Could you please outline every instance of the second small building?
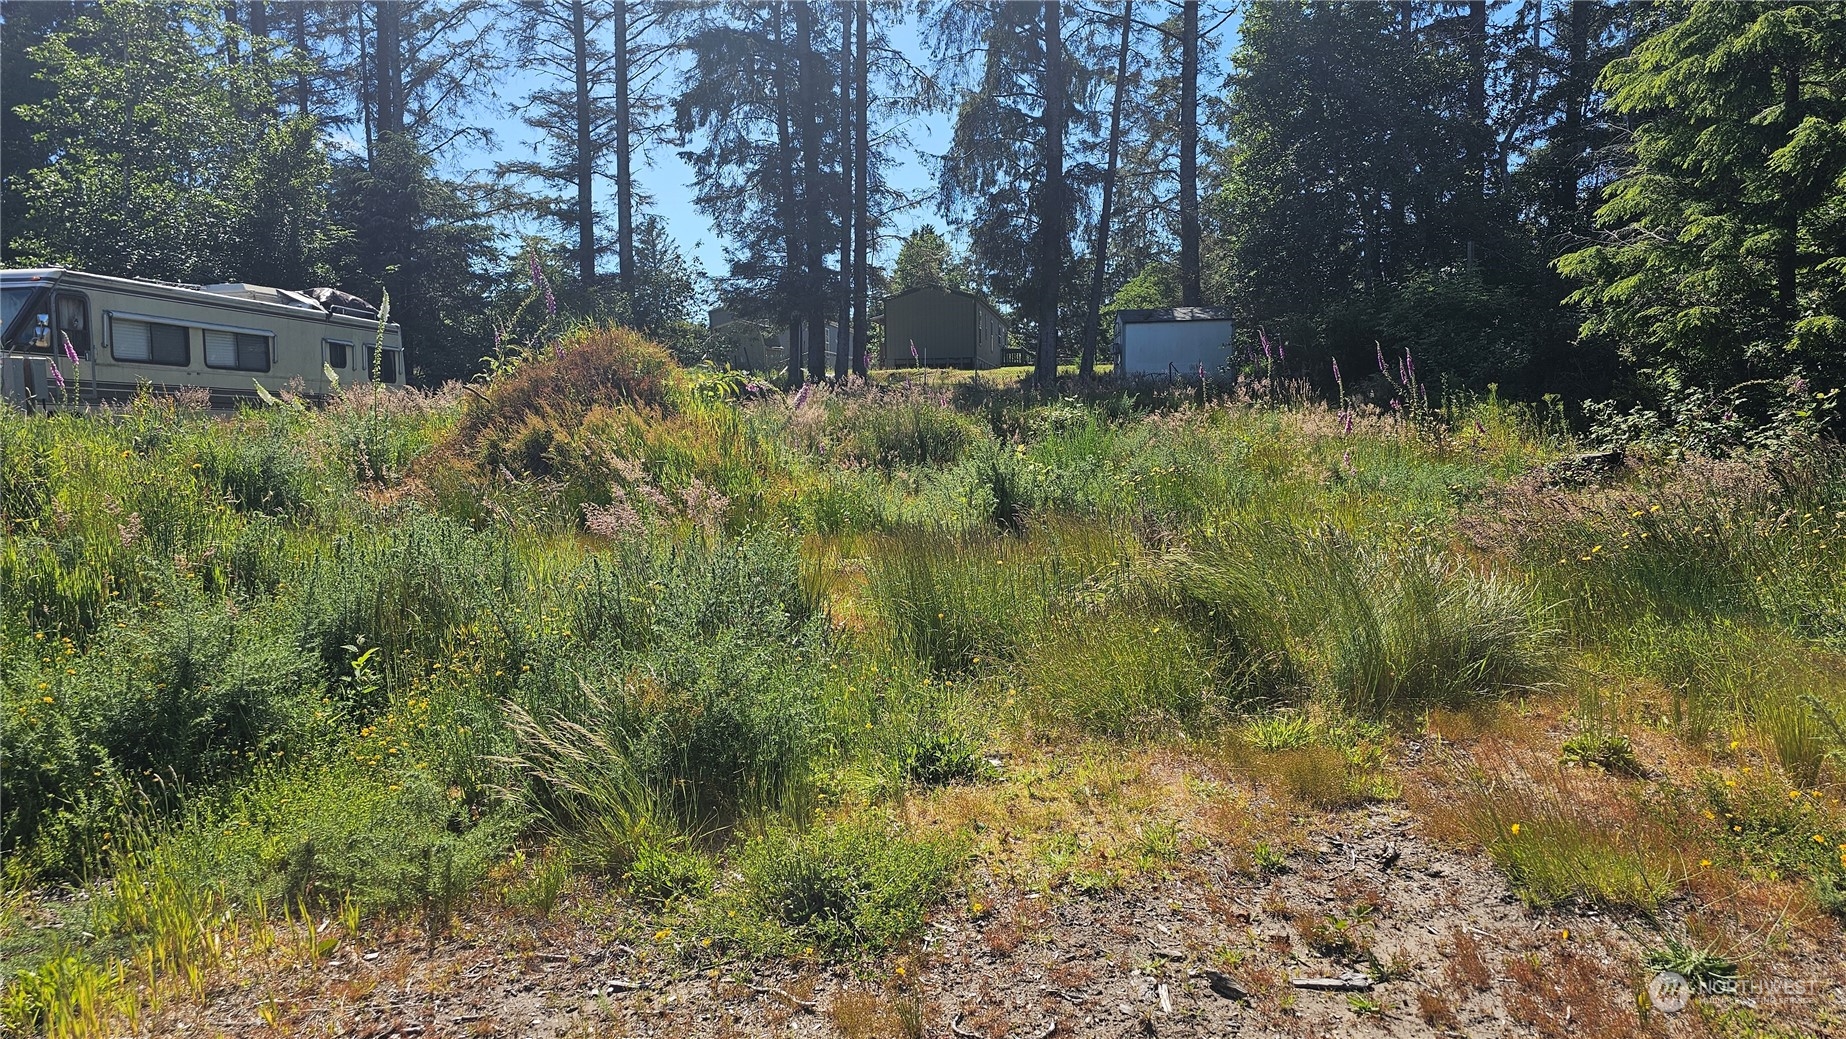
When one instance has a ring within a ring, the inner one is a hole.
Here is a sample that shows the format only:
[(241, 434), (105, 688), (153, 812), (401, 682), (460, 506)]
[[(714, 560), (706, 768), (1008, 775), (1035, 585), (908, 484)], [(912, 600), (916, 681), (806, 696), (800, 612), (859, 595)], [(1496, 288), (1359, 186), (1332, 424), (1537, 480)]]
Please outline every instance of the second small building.
[(1009, 333), (1004, 319), (994, 305), (972, 293), (939, 286), (921, 286), (885, 298), (881, 322), (884, 328), (884, 341), (880, 365), (887, 368), (921, 367), (989, 369), (1005, 365)]

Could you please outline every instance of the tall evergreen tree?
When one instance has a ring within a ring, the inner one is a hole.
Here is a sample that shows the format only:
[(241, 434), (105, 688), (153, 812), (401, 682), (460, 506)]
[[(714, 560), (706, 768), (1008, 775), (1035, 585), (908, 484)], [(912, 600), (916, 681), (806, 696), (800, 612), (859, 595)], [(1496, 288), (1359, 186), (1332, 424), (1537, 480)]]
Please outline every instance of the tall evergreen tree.
[(1088, 96), (1088, 68), (1065, 59), (1061, 6), (1042, 4), (960, 3), (941, 10), (936, 21), (937, 51), (945, 60), (955, 53), (977, 52), (974, 79), (961, 84), (951, 146), (939, 169), (942, 209), (968, 237), (971, 263), (984, 287), (1016, 313), (1025, 335), (1039, 343), (1041, 377), (1046, 365), (1055, 376), (1060, 294), (1070, 253), (1066, 229), (1077, 224), (1073, 211), (1081, 194), (1065, 189), (1065, 136), (1072, 119), (1073, 99)]
[(522, 0), (517, 9), (519, 58), (523, 67), (545, 78), (517, 108), (526, 124), (540, 132), (534, 147), (542, 151), (540, 158), (500, 163), (499, 173), (538, 183), (537, 210), (576, 234), (575, 254), (577, 281), (585, 292), (596, 285), (598, 249), (595, 191), (602, 156), (612, 143), (615, 129), (614, 107), (601, 86), (611, 79), (616, 61), (603, 44), (614, 16), (610, 9), (582, 0), (554, 3), (549, 0)]
[(1611, 112), (1634, 121), (1631, 171), (1610, 188), (1596, 218), (1604, 240), (1561, 259), (1559, 268), (1583, 285), (1572, 299), (1586, 308), (1585, 334), (1610, 338), (1661, 387), (1687, 385), (1718, 389), (1747, 379), (1784, 377), (1799, 372), (1827, 387), (1846, 386), (1846, 181), (1846, 22), (1846, 8), (1834, 4), (1698, 3), (1674, 7), (1680, 19), (1609, 65), (1602, 78)]

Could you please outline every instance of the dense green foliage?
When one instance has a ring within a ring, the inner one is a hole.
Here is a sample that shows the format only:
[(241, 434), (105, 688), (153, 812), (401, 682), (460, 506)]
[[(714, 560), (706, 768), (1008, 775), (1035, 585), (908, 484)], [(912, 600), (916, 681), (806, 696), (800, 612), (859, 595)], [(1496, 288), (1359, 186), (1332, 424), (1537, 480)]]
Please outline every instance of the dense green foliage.
[(1749, 380), (1805, 376), (1818, 391), (1846, 386), (1846, 224), (1841, 215), (1846, 193), (1846, 88), (1841, 88), (1842, 54), (1846, 54), (1846, 10), (1831, 4), (1696, 3), (1679, 20), (1610, 65), (1603, 76), (1610, 111), (1634, 122), (1633, 170), (1612, 187), (1596, 216), (1610, 239), (1565, 257), (1559, 267), (1584, 284), (1574, 299), (1587, 308), (1586, 332), (1607, 337), (1665, 388), (1720, 388)]

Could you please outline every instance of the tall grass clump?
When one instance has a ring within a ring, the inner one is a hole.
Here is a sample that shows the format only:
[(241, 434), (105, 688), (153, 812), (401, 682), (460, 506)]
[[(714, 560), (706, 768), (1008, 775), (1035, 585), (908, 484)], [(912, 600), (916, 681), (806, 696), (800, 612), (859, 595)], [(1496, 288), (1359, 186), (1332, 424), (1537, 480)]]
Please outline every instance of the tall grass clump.
[(1507, 876), (1517, 893), (1530, 905), (1544, 907), (1575, 901), (1607, 908), (1653, 912), (1674, 892), (1686, 873), (1673, 843), (1658, 825), (1630, 811), (1608, 811), (1594, 804), (1520, 784), (1493, 784), (1483, 779), (1469, 783), (1452, 809), (1463, 826)]
[(413, 513), (398, 524), (381, 529), (367, 526), (338, 537), (309, 560), (289, 600), (295, 612), (298, 644), (319, 659), (325, 680), (335, 682), (351, 673), (351, 661), (368, 646), (380, 650), (378, 664), (388, 679), (412, 658), (421, 663), (437, 655), (457, 628), (493, 611), (496, 604), (523, 597), (526, 572), (507, 534), (478, 534), (452, 521)]
[(1206, 641), (1181, 620), (1121, 605), (1112, 605), (1092, 612), (1057, 613), (1028, 639), (1016, 665), (1029, 714), (1042, 724), (1113, 737), (1200, 733), (1225, 718), (1244, 693), (1244, 676), (1226, 667)]
[(1261, 682), (1280, 695), (1322, 691), (1356, 711), (1377, 715), (1424, 706), (1459, 706), (1543, 683), (1555, 673), (1550, 632), (1529, 591), (1508, 577), (1477, 572), (1454, 557), (1416, 544), (1393, 549), (1364, 545), (1334, 530), (1308, 531), (1280, 522), (1225, 527), (1169, 559), (1173, 584), (1189, 617), (1216, 637), (1225, 654), (1242, 657)]
[(508, 709), (517, 748), (511, 759), (528, 777), (527, 796), (560, 833), (580, 833), (598, 804), (609, 805), (619, 830), (631, 829), (623, 819), (644, 819), (694, 834), (719, 829), (764, 812), (799, 811), (808, 796), (821, 741), (826, 650), (824, 622), (802, 585), (798, 555), (786, 539), (762, 536), (734, 543), (639, 547), (595, 558), (578, 569), (565, 606), (574, 628), (564, 642), (537, 661)]
[(864, 597), (885, 626), (890, 644), (942, 674), (966, 671), (979, 660), (1013, 655), (1027, 634), (1041, 629), (1053, 613), (1086, 609), (1104, 602), (1114, 588), (1132, 582), (1132, 560), (1138, 549), (1133, 534), (1107, 526), (1074, 521), (1061, 521), (1036, 524), (1021, 534), (951, 533), (929, 528), (910, 528), (871, 541)]
[(849, 398), (827, 424), (827, 435), (845, 456), (889, 471), (902, 467), (938, 467), (954, 464), (979, 437), (979, 429), (938, 395), (921, 389), (909, 387)]

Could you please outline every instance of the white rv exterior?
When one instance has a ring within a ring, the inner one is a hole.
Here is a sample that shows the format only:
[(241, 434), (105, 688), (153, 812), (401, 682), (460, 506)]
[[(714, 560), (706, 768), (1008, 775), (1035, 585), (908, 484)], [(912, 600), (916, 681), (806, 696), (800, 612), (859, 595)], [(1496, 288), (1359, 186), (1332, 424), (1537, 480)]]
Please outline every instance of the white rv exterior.
[[(346, 386), (370, 381), (379, 328), (376, 316), (365, 316), (362, 302), (345, 298), (358, 306), (323, 303), (303, 293), (240, 283), (198, 286), (119, 278), (59, 268), (0, 271), (0, 399), (31, 409), (126, 401), (146, 387), (156, 394), (200, 387), (210, 392), (212, 407), (227, 408), (258, 397), (257, 384), (273, 394), (287, 389), (318, 401), (331, 390), (327, 368)], [(383, 383), (403, 385), (405, 376), (399, 326), (386, 323), (379, 366)], [(66, 337), (78, 360), (73, 364), (65, 347)]]

